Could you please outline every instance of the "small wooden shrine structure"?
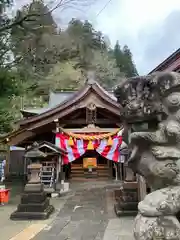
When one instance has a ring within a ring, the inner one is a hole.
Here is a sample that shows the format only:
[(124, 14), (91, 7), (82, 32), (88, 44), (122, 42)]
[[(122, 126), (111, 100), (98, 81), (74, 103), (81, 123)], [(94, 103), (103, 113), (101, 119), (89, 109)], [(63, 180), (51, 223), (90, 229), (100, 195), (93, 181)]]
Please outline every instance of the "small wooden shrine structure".
[[(24, 162), (25, 160), (25, 169), (24, 167), (25, 174), (29, 180), (30, 173), (28, 170), (28, 166), (31, 164), (37, 164), (37, 163), (41, 164), (40, 175), (40, 180), (42, 184), (43, 182), (46, 191), (50, 191), (54, 189), (56, 189), (56, 184), (59, 180), (59, 175), (61, 167), (61, 156), (66, 155), (66, 151), (65, 150), (58, 147), (51, 143), (45, 141), (38, 144), (38, 143), (34, 142), (32, 146), (28, 149), (27, 149), (24, 158), (25, 156)], [(38, 158), (36, 157), (39, 156)]]

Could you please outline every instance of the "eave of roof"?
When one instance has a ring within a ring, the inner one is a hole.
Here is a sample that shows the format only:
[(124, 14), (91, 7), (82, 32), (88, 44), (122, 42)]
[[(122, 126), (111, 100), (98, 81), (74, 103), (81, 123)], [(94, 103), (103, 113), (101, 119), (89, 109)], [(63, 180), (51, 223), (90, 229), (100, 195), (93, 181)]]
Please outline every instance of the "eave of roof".
[(26, 149), (21, 147), (16, 146), (10, 146), (10, 151), (24, 151)]
[(51, 108), (37, 108), (39, 109), (33, 108), (29, 108), (27, 109), (22, 109), (21, 111), (23, 114), (26, 113), (24, 114), (29, 113), (36, 115), (43, 113), (49, 110)]
[(39, 144), (38, 148), (40, 149), (45, 146), (49, 147), (50, 149), (56, 151), (54, 152), (58, 152), (64, 155), (67, 153), (65, 150), (59, 147), (52, 143), (45, 141), (44, 141), (40, 143)]
[(47, 107), (41, 108), (31, 108), (21, 109), (21, 113), (26, 117), (26, 116), (33, 117), (34, 115), (38, 115), (42, 113), (46, 112), (51, 109), (62, 103), (66, 100), (68, 100), (71, 96), (75, 94), (76, 91), (68, 91), (54, 92), (50, 91), (49, 98), (49, 102)]
[(160, 69), (162, 68), (166, 65), (176, 57), (180, 54), (180, 48), (178, 49), (174, 52), (167, 58), (155, 68), (148, 73), (148, 75), (153, 73), (154, 72), (162, 70)]

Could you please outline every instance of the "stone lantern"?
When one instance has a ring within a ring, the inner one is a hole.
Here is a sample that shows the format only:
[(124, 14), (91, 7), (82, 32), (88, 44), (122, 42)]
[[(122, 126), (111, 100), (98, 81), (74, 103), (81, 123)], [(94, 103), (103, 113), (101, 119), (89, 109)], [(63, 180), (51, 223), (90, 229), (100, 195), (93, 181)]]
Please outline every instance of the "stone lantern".
[(44, 191), (44, 185), (41, 183), (39, 175), (42, 166), (39, 162), (40, 158), (42, 158), (46, 157), (46, 154), (42, 152), (38, 149), (38, 145), (35, 143), (31, 149), (27, 150), (25, 157), (30, 159), (34, 162), (32, 164), (28, 165), (28, 169), (30, 172), (30, 178), (28, 182), (25, 186), (24, 192), (23, 193), (21, 197), (21, 201), (17, 208), (17, 210), (11, 214), (10, 218), (13, 220), (19, 219), (20, 220), (36, 220), (47, 219), (52, 212), (53, 212), (54, 208), (53, 206), (49, 204), (49, 199)]
[(33, 164), (28, 165), (28, 170), (30, 170), (30, 174), (31, 172), (29, 183), (31, 184), (36, 183), (40, 183), (40, 180), (39, 173), (42, 166), (42, 164), (35, 163)]

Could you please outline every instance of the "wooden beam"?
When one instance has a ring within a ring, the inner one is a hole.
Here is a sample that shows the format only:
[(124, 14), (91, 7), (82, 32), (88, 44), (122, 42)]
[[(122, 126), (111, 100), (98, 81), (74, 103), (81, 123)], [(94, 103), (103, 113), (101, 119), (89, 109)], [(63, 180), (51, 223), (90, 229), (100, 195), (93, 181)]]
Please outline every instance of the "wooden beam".
[(25, 140), (31, 137), (34, 137), (36, 134), (30, 131), (24, 130), (24, 131), (20, 133), (15, 136), (10, 137), (8, 142), (7, 143), (9, 146), (14, 145), (18, 145), (18, 144), (23, 142)]
[[(100, 127), (99, 132), (105, 133), (116, 131), (114, 130), (118, 129), (118, 126), (117, 128), (101, 128)], [(82, 133), (83, 131), (82, 127), (81, 129), (79, 128), (75, 129), (77, 128), (71, 129), (67, 129), (65, 128), (66, 131), (76, 133)], [(56, 133), (54, 129), (52, 132), (55, 133)]]
[[(82, 118), (83, 119), (72, 119), (64, 120), (60, 120), (60, 124), (67, 124), (65, 125), (70, 124), (82, 125), (86, 124), (86, 119)], [(96, 122), (97, 125), (104, 124), (114, 125), (118, 124), (119, 120), (118, 122), (118, 118), (117, 120), (103, 119), (97, 119)]]
[(108, 115), (109, 121), (116, 119), (118, 120), (117, 123), (118, 121), (119, 123), (119, 118), (117, 119), (117, 116), (112, 113), (110, 115), (108, 111), (105, 110), (107, 109), (101, 109), (100, 113), (103, 117), (107, 118)]

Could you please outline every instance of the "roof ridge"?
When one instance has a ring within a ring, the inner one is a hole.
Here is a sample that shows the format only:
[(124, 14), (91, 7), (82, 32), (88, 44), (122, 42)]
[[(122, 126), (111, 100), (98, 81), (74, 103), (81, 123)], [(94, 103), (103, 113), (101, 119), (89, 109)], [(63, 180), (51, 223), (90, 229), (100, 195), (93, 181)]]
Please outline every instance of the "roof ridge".
[(173, 59), (176, 55), (180, 53), (180, 48), (179, 48), (176, 50), (171, 54), (167, 57), (159, 64), (152, 70), (148, 73), (148, 75), (151, 74), (156, 71), (160, 71), (158, 69), (162, 67), (167, 63)]
[(61, 90), (57, 91), (59, 90), (55, 91), (50, 91), (49, 95), (50, 94), (54, 94), (59, 93), (57, 94), (61, 93), (65, 93), (69, 92), (72, 93), (78, 91), (78, 89), (74, 90)]

